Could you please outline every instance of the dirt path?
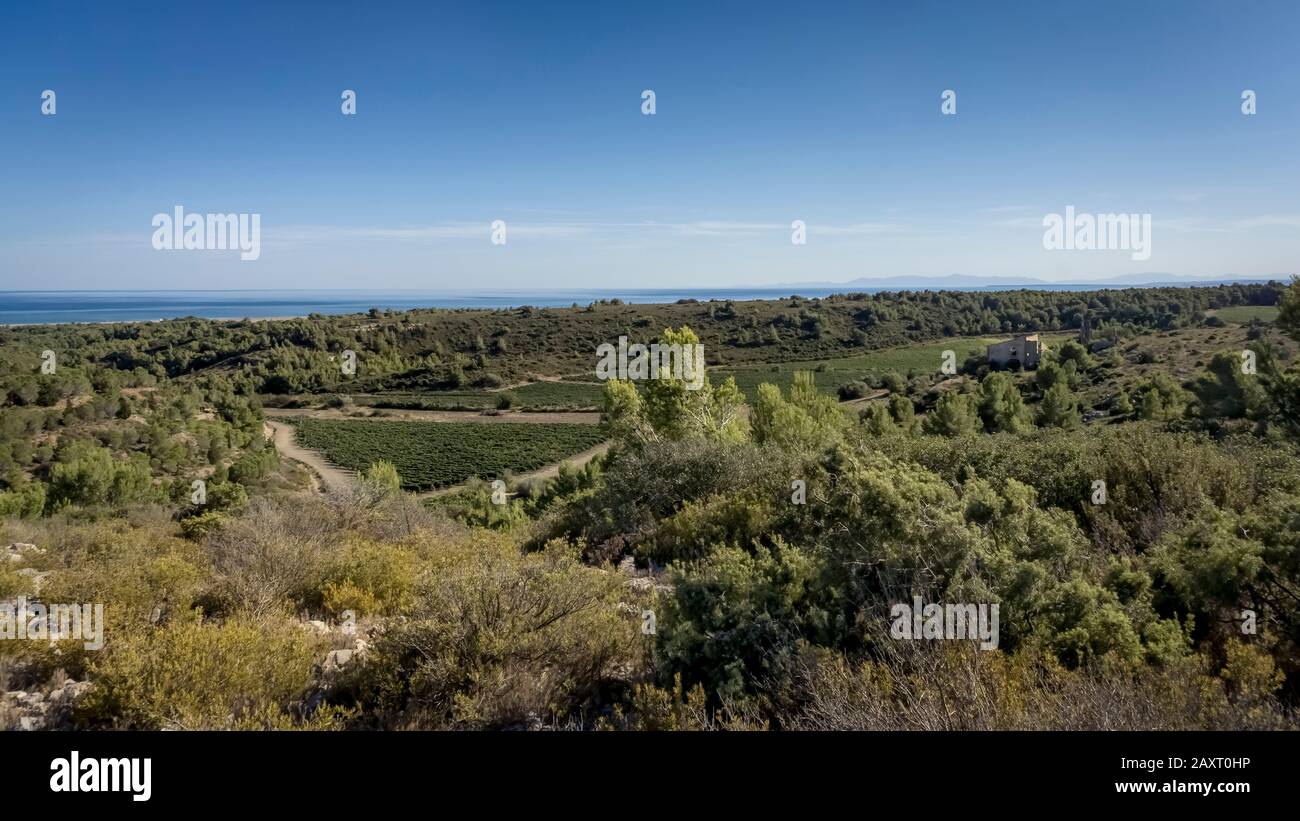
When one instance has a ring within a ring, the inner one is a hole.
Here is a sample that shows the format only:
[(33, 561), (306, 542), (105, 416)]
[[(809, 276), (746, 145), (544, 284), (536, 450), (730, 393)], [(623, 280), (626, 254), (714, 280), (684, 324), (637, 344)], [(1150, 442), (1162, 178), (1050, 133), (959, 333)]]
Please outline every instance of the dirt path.
[(316, 419), (398, 420), (409, 421), (542, 424), (565, 423), (599, 425), (601, 413), (596, 412), (503, 412), (495, 415), (474, 411), (408, 410), (383, 409), (382, 416), (372, 413), (346, 414), (338, 409), (281, 409), (265, 408), (264, 415), (269, 419), (306, 417)]
[(877, 389), (877, 390), (865, 396), (854, 399), (841, 402), (841, 406), (854, 406), (874, 401), (888, 396), (890, 392), (886, 389)]
[(354, 484), (354, 474), (328, 462), (319, 452), (302, 448), (295, 443), (293, 426), (283, 422), (267, 421), (264, 426), (280, 454), (306, 466), (316, 474), (329, 490), (346, 490)]

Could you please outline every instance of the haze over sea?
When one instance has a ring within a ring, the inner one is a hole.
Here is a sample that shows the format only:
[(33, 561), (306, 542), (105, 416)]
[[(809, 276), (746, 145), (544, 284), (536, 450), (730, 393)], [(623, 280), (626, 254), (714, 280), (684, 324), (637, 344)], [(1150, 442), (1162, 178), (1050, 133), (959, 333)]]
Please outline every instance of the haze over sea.
[[(340, 290), (209, 290), (103, 291), (0, 291), (0, 325), (134, 321), (149, 321), (187, 317), (222, 319), (302, 317), (313, 313), (331, 315), (362, 313), (370, 309), (463, 308), (489, 309), (525, 306), (544, 307), (585, 305), (598, 300), (619, 299), (626, 303), (666, 303), (684, 299), (711, 300), (779, 299), (795, 294), (812, 299), (838, 293), (902, 290), (896, 283), (887, 288), (862, 287), (851, 283), (832, 287), (791, 285), (775, 288), (649, 289), (564, 289), (524, 291)], [(988, 290), (1030, 287), (1047, 290), (1090, 290), (1111, 285), (1038, 283), (1032, 285), (959, 287), (952, 290)], [(914, 289), (935, 288), (933, 283), (920, 281)]]

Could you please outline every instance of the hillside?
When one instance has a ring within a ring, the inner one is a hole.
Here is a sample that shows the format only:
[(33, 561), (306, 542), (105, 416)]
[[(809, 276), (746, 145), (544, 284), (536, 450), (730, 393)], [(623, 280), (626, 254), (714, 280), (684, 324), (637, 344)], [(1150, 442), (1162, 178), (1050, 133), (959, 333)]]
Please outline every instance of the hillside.
[[(405, 313), (248, 323), (204, 321), (4, 329), (0, 427), (0, 601), (104, 602), (106, 643), (0, 642), (0, 726), (181, 729), (724, 729), (1294, 729), (1300, 640), (1295, 522), (1300, 521), (1300, 284), (1100, 293), (904, 294), (793, 301)], [(673, 378), (595, 382), (595, 346), (619, 335), (706, 346), (711, 367), (698, 391)], [(918, 598), (1000, 616), (951, 642), (931, 644), (901, 635), (895, 611)], [(983, 346), (1013, 331), (1041, 331), (1048, 351), (1033, 370), (992, 368)], [(972, 691), (1006, 693), (1005, 703), (973, 698)]]

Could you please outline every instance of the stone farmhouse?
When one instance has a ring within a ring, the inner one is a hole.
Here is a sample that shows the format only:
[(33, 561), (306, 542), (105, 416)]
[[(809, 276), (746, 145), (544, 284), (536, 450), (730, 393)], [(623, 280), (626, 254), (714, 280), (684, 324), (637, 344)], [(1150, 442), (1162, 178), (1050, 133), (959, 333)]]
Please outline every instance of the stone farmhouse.
[(987, 357), (990, 367), (1016, 369), (1033, 369), (1037, 367), (1045, 347), (1037, 334), (1026, 335), (1020, 334), (1009, 340), (989, 345), (987, 349)]

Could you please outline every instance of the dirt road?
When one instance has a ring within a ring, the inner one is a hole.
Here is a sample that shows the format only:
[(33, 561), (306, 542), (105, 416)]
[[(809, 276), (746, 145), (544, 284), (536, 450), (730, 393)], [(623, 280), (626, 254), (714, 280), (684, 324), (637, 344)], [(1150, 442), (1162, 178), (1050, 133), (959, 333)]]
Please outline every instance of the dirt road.
[(850, 400), (842, 401), (841, 405), (846, 407), (864, 404), (880, 399), (888, 397), (890, 392), (886, 389), (877, 389), (877, 390), (865, 396)]
[(264, 423), (267, 435), (271, 438), (280, 454), (306, 466), (316, 474), (329, 490), (345, 490), (351, 487), (354, 481), (354, 474), (330, 463), (318, 452), (300, 447), (295, 442), (293, 425), (268, 420)]

